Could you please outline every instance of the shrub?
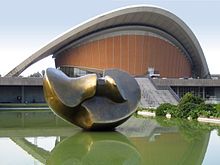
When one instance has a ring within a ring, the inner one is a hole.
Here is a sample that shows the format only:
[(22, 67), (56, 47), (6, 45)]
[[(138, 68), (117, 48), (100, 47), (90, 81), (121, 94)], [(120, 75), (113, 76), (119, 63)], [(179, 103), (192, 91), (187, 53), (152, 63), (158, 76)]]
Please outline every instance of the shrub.
[(216, 117), (220, 118), (220, 112), (218, 112), (215, 114), (215, 118)]
[(218, 112), (220, 112), (220, 104), (216, 104), (215, 107)]
[(166, 107), (165, 109), (163, 104), (161, 104), (156, 110), (156, 114), (155, 112), (156, 116), (165, 116), (166, 114), (165, 110), (166, 112)]
[(186, 93), (181, 99), (179, 104), (178, 107), (179, 111), (177, 115), (177, 117), (182, 118), (189, 118), (187, 117), (191, 116), (193, 120), (194, 119), (198, 118), (201, 107), (199, 107), (199, 105), (204, 104), (204, 100), (202, 98), (195, 96), (191, 93)]
[(215, 115), (217, 112), (216, 107), (215, 109), (214, 105), (210, 104), (205, 104), (204, 108), (204, 112), (205, 111), (209, 114), (209, 118), (211, 116), (215, 116)]
[(210, 116), (216, 117), (220, 117), (220, 104), (215, 105), (209, 104), (205, 104), (204, 100), (199, 97), (195, 96), (191, 93), (186, 93), (182, 98), (179, 103), (178, 106), (173, 105), (169, 103), (165, 103), (160, 105), (156, 110), (156, 116), (164, 116), (168, 113), (170, 113), (172, 117), (181, 118), (188, 118), (189, 116), (193, 119), (197, 119), (199, 116), (212, 117)]
[(198, 112), (197, 108), (196, 108), (192, 110), (188, 113), (188, 117), (191, 117), (193, 119), (197, 119), (199, 116), (199, 110)]
[(183, 105), (187, 103), (192, 103), (198, 105), (205, 102), (204, 101), (202, 98), (195, 96), (191, 93), (186, 93), (181, 99), (179, 105), (179, 106)]
[(169, 108), (171, 109), (166, 110), (168, 111), (166, 112), (171, 114), (171, 117), (176, 117), (177, 119), (179, 110), (178, 107), (175, 105), (173, 105)]
[(192, 118), (196, 118), (194, 117), (196, 113), (197, 104), (191, 103), (192, 102), (187, 102), (178, 107), (179, 109), (178, 114), (177, 112), (177, 117), (182, 118), (188, 118), (190, 115)]
[(220, 104), (215, 105), (214, 107), (216, 110), (216, 112), (214, 116), (216, 117), (220, 117)]
[(217, 111), (215, 107), (213, 107), (215, 106), (211, 104), (207, 104), (201, 103), (203, 104), (198, 105), (197, 109), (198, 113), (198, 115), (204, 116), (209, 118), (211, 116), (215, 117), (217, 113)]
[(173, 113), (175, 113), (177, 109), (176, 106), (169, 103), (164, 103), (160, 105), (156, 110), (156, 116), (164, 116), (168, 113), (172, 114), (171, 115), (171, 116), (175, 114)]

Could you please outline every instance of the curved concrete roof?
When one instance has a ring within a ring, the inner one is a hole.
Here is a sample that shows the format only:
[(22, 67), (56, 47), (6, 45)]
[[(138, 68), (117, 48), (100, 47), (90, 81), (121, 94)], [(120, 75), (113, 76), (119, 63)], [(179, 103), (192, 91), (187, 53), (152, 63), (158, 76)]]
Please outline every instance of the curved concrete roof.
[(85, 22), (71, 29), (58, 37), (36, 52), (8, 73), (6, 76), (17, 76), (21, 73), (28, 67), (34, 63), (50, 55), (54, 54), (67, 45), (76, 41), (95, 32), (101, 31), (106, 29), (120, 26), (133, 25), (138, 25), (152, 27), (157, 28), (167, 33), (175, 38), (183, 46), (190, 56), (192, 61), (192, 65), (193, 71), (197, 76), (204, 77), (209, 77), (209, 71), (203, 52), (199, 43), (197, 39), (193, 33), (187, 25), (178, 17), (167, 10), (152, 6), (139, 5), (137, 6), (130, 6), (122, 8), (100, 15)]

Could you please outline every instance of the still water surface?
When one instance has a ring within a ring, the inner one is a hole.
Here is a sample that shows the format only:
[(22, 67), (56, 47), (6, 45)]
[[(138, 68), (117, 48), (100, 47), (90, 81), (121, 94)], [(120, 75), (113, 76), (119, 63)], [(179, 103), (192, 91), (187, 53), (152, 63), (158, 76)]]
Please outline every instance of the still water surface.
[(207, 165), (216, 165), (220, 164), (220, 127), (216, 126), (180, 120), (154, 119), (150, 119), (133, 117), (113, 132), (85, 132), (78, 128), (68, 124), (54, 116), (52, 112), (48, 111), (31, 112), (25, 111), (17, 111), (13, 112), (0, 112), (0, 165), (37, 165), (42, 164), (57, 165), (68, 164), (81, 165), (146, 165), (198, 165), (202, 164)]

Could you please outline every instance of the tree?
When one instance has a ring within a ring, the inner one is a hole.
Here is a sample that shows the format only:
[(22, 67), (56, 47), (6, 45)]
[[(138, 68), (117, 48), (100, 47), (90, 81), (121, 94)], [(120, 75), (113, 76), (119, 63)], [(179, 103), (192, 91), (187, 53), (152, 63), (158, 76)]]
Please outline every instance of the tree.
[(39, 72), (35, 72), (37, 73), (34, 73), (28, 76), (29, 77), (43, 77), (41, 73)]
[(45, 70), (42, 70), (41, 73), (43, 77), (45, 74)]

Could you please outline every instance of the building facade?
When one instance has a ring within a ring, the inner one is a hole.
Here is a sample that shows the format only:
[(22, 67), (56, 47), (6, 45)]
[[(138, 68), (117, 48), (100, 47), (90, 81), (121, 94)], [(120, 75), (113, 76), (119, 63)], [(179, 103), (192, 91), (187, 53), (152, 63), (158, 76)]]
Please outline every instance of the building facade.
[(148, 72), (149, 68), (152, 69), (162, 77), (173, 78), (189, 77), (198, 78), (209, 78), (210, 76), (209, 70), (201, 47), (197, 39), (191, 30), (182, 20), (172, 13), (159, 7), (140, 5), (138, 6), (131, 6), (122, 8), (105, 13), (87, 21), (71, 29), (43, 47), (8, 73), (6, 76), (18, 76), (21, 72), (34, 63), (52, 54), (55, 60), (56, 67), (84, 67), (96, 70), (100, 70), (110, 68), (116, 68), (124, 70), (135, 76), (145, 76)]
[[(81, 76), (88, 73), (95, 72), (100, 75), (104, 69), (115, 68), (124, 70), (134, 76), (141, 77), (146, 77), (146, 75), (156, 75), (159, 80), (154, 82), (161, 88), (167, 86), (171, 87), (180, 98), (187, 92), (191, 92), (205, 99), (215, 98), (218, 102), (220, 99), (220, 83), (211, 78), (206, 60), (199, 42), (194, 34), (191, 30), (182, 20), (172, 13), (164, 9), (157, 7), (142, 5), (137, 6), (131, 6), (122, 8), (105, 13), (89, 20), (69, 30), (44, 46), (9, 72), (5, 77), (15, 77), (21, 74), (26, 68), (42, 59), (51, 55), (53, 56), (56, 68), (60, 69), (70, 77), (77, 76)], [(35, 100), (31, 96), (26, 99), (24, 97), (30, 95), (27, 94), (22, 97), (22, 101), (25, 102), (24, 100), (41, 102), (41, 96)], [(209, 79), (207, 83), (203, 83), (203, 79), (205, 80)], [(20, 91), (26, 91), (22, 88), (17, 90)], [(219, 79), (219, 76), (215, 76), (215, 79)]]
[(190, 62), (185, 54), (175, 45), (170, 41), (163, 37), (151, 32), (147, 28), (144, 30), (137, 30), (136, 31), (137, 27), (129, 27), (134, 29), (132, 30), (124, 30), (121, 28), (116, 28), (114, 32), (106, 32), (103, 36), (103, 34), (98, 35), (78, 44), (70, 46), (69, 45), (55, 56), (55, 61), (56, 67), (68, 66), (72, 66), (92, 68), (97, 69), (118, 68), (126, 71), (132, 75), (137, 76), (143, 76), (148, 74), (148, 68), (152, 68), (163, 77), (192, 77), (192, 70)]

